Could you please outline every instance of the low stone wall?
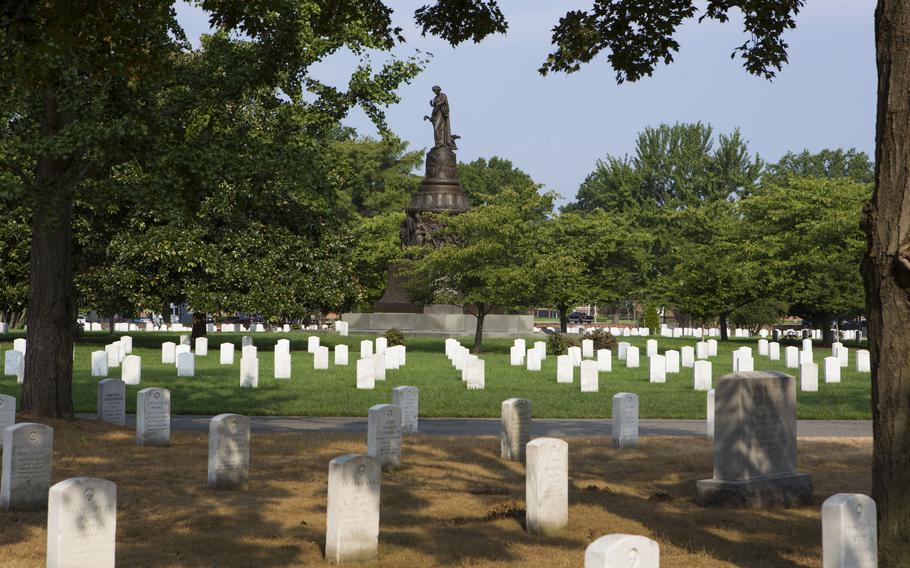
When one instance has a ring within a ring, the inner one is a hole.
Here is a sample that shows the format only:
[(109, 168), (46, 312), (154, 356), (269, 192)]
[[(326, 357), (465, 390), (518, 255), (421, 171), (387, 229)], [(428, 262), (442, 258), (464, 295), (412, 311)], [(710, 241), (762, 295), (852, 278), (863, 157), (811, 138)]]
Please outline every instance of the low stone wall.
[[(477, 319), (471, 314), (421, 314), (399, 313), (347, 313), (342, 316), (342, 320), (348, 322), (350, 333), (381, 333), (392, 327), (408, 333), (417, 334), (474, 335)], [(534, 333), (533, 326), (533, 315), (502, 315), (492, 314), (485, 317), (484, 334), (491, 336), (522, 336)]]

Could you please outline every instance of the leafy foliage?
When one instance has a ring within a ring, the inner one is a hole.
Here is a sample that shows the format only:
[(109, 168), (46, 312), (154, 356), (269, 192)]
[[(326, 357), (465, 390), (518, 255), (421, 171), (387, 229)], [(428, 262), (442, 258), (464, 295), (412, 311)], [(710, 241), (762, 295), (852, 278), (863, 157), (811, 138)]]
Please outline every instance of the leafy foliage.
[(656, 334), (659, 330), (660, 324), (658, 311), (656, 305), (650, 304), (645, 307), (643, 322), (643, 325), (649, 329), (650, 334)]
[(596, 328), (586, 333), (584, 338), (593, 341), (593, 346), (595, 350), (608, 349), (615, 353), (617, 345), (617, 340), (610, 332), (600, 328)]
[(384, 336), (387, 340), (388, 346), (406, 345), (406, 338), (404, 332), (396, 328), (392, 328), (385, 331)]
[(555, 333), (548, 336), (547, 341), (547, 351), (557, 356), (567, 354), (569, 348), (581, 345), (578, 339), (561, 333)]

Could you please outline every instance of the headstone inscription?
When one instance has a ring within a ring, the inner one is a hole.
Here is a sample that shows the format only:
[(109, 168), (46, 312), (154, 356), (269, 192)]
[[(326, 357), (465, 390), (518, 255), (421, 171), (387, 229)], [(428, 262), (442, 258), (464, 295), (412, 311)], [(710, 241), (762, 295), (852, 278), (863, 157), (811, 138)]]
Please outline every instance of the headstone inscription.
[(532, 405), (530, 401), (522, 398), (511, 398), (504, 401), (501, 406), (501, 459), (514, 461), (525, 462), (526, 445), (530, 439), (530, 432), (532, 412)]
[(392, 404), (398, 406), (401, 410), (402, 417), (401, 428), (402, 433), (417, 433), (419, 424), (419, 388), (411, 386), (400, 386), (392, 389)]
[(219, 414), (212, 418), (209, 425), (208, 470), (207, 484), (210, 489), (229, 490), (242, 489), (247, 486), (249, 479), (250, 457), (250, 421), (248, 417), (236, 414)]
[(585, 561), (584, 568), (659, 568), (659, 547), (656, 542), (643, 536), (623, 534), (611, 534), (599, 538), (590, 544), (585, 551)]
[(126, 392), (126, 383), (122, 380), (114, 378), (100, 380), (97, 387), (97, 393), (96, 410), (98, 420), (109, 423), (121, 426), (125, 426), (125, 416), (126, 406), (125, 402)]
[(526, 449), (526, 527), (528, 532), (532, 534), (554, 535), (565, 529), (568, 524), (568, 444), (563, 440), (552, 438), (538, 438), (528, 443)]
[(727, 504), (737, 506), (786, 506), (798, 503), (808, 504), (811, 500), (812, 483), (810, 474), (796, 472), (796, 386), (794, 377), (782, 373), (770, 372), (746, 372), (727, 375), (719, 379), (716, 387), (715, 410), (714, 477), (696, 482), (698, 494), (705, 504)]
[(329, 464), (325, 554), (328, 561), (336, 563), (357, 563), (370, 562), (378, 557), (381, 467), (377, 461), (369, 456), (349, 454), (334, 458)]
[(51, 478), (53, 450), (53, 429), (47, 425), (25, 422), (7, 427), (3, 432), (2, 474), (0, 474), (0, 506), (6, 510), (40, 510), (46, 507)]
[(374, 458), (384, 470), (400, 466), (402, 442), (402, 413), (401, 408), (393, 404), (379, 404), (371, 407), (368, 412), (368, 455)]
[(613, 446), (619, 448), (634, 447), (638, 446), (639, 428), (639, 403), (638, 396), (632, 393), (620, 392), (613, 396), (612, 403), (612, 432)]
[(137, 444), (141, 446), (169, 446), (170, 426), (170, 393), (167, 389), (157, 388), (147, 388), (139, 391), (137, 397), (137, 415), (136, 422)]
[(48, 495), (47, 544), (47, 568), (115, 568), (115, 554), (117, 499), (117, 487), (113, 481), (88, 477), (77, 477), (64, 480), (50, 487)]
[(878, 568), (877, 548), (877, 518), (875, 501), (863, 494), (842, 494), (831, 495), (823, 504), (821, 513), (822, 519), (823, 568)]

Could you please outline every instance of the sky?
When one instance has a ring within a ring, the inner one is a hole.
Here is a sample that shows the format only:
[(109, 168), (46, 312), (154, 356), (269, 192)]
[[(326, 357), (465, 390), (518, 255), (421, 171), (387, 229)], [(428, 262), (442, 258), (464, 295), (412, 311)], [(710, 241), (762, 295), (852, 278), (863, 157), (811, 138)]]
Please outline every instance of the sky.
[[(797, 18), (797, 28), (784, 35), (789, 47), (789, 62), (772, 82), (747, 74), (730, 52), (746, 40), (738, 17), (725, 24), (690, 21), (677, 31), (680, 50), (671, 66), (659, 66), (652, 77), (617, 86), (614, 73), (603, 54), (576, 73), (540, 76), (537, 70), (551, 49), (551, 29), (566, 10), (587, 8), (589, 1), (501, 0), (500, 5), (509, 22), (509, 33), (453, 48), (439, 39), (422, 37), (413, 23), (413, 11), (428, 0), (388, 0), (407, 41), (392, 52), (403, 59), (418, 50), (433, 54), (424, 71), (410, 84), (399, 89), (400, 102), (386, 111), (389, 128), (416, 149), (429, 149), (433, 141), (431, 126), (421, 118), (430, 111), (431, 86), (439, 84), (450, 100), (452, 131), (460, 136), (458, 158), (463, 162), (495, 156), (505, 158), (566, 201), (572, 201), (580, 184), (603, 156), (632, 154), (637, 134), (648, 126), (679, 122), (703, 122), (713, 126), (717, 134), (739, 129), (753, 151), (766, 160), (775, 161), (788, 151), (854, 148), (873, 156), (876, 84), (873, 20), (875, 0), (809, 0)], [(343, 87), (358, 59), (343, 52), (319, 64), (313, 72), (320, 80)], [(208, 29), (206, 14), (191, 6), (180, 4), (177, 15), (193, 42)], [(376, 136), (376, 130), (362, 111), (355, 109), (344, 122), (364, 135)], [(378, 65), (385, 55), (376, 53), (371, 59)]]

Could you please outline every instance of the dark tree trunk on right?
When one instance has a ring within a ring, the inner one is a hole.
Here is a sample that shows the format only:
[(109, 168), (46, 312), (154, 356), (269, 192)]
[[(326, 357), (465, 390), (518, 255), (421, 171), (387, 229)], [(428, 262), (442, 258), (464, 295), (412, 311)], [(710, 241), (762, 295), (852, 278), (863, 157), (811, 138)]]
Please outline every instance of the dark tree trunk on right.
[(726, 341), (729, 339), (728, 334), (728, 324), (727, 320), (728, 316), (728, 313), (721, 313), (719, 319), (720, 337), (721, 341)]
[(560, 325), (560, 333), (567, 333), (568, 321), (568, 315), (567, 311), (569, 306), (561, 305), (556, 307), (559, 313)]
[(871, 358), (872, 404), (874, 437), (873, 456), (873, 497), (876, 502), (879, 522), (879, 560), (881, 568), (904, 568), (910, 565), (910, 0), (879, 0), (876, 12), (876, 43), (878, 74), (878, 96), (876, 142), (876, 188), (863, 218), (869, 244), (863, 264)]

